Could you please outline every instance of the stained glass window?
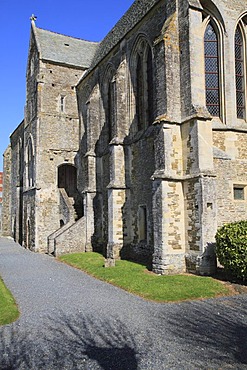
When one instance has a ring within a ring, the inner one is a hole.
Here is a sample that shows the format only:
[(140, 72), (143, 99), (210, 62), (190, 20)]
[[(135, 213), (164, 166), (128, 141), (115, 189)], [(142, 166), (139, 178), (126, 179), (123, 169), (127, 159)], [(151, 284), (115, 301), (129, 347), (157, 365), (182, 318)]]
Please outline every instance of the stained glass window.
[(239, 26), (238, 25), (235, 35), (235, 66), (236, 88), (236, 97), (237, 113), (237, 117), (242, 119), (244, 118), (245, 110), (245, 91), (244, 70), (244, 59), (243, 38), (242, 33)]
[(204, 43), (205, 65), (205, 75), (206, 97), (206, 105), (209, 111), (212, 116), (220, 116), (220, 101), (219, 78), (219, 56), (218, 37), (216, 32), (212, 24), (213, 23), (209, 23), (206, 29), (204, 37)]

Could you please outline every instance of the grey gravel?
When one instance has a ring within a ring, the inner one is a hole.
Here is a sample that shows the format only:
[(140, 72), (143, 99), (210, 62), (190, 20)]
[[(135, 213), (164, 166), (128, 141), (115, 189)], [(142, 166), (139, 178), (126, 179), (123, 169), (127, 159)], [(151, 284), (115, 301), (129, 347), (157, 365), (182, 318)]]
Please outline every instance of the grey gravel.
[(154, 370), (171, 369), (185, 370), (202, 369), (247, 369), (247, 295), (243, 294), (229, 297), (172, 304), (160, 304), (146, 301), (111, 285), (97, 280), (80, 271), (61, 263), (46, 255), (36, 254), (24, 249), (9, 239), (0, 238), (0, 274), (17, 301), (21, 314), (19, 319), (13, 324), (0, 327), (0, 369), (85, 369), (126, 370), (145, 369)]

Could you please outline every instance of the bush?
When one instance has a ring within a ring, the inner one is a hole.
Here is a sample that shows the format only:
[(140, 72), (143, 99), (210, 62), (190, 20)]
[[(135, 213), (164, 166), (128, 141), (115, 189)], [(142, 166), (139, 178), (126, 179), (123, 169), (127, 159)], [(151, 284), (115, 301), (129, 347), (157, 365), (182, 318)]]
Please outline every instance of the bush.
[(247, 280), (247, 221), (241, 221), (225, 225), (218, 230), (216, 234), (216, 254), (220, 263), (223, 265), (225, 270), (231, 274), (235, 278), (243, 280)]

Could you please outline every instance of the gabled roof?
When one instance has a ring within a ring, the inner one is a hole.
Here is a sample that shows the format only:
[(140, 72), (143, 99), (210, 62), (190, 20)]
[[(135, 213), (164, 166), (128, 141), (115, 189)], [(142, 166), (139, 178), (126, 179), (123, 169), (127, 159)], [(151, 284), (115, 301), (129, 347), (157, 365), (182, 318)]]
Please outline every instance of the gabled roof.
[(71, 37), (45, 30), (36, 27), (34, 22), (32, 20), (32, 27), (36, 40), (41, 59), (58, 63), (81, 67), (91, 70), (111, 51), (113, 47), (117, 45), (126, 35), (160, 0), (136, 0), (129, 9), (100, 43), (87, 41), (80, 39)]
[(38, 28), (35, 25), (33, 21), (32, 23), (33, 29), (35, 36), (40, 56), (41, 59), (57, 63), (80, 67), (85, 68), (89, 68), (91, 64), (94, 55), (98, 46), (98, 42), (91, 42), (76, 38), (71, 37)]

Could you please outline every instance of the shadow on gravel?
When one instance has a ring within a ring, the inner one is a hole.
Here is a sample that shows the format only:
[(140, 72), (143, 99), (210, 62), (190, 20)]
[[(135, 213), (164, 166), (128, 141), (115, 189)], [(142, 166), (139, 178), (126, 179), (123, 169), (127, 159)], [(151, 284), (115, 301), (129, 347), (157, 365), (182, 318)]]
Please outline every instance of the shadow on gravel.
[(168, 321), (171, 332), (182, 342), (181, 346), (189, 346), (191, 358), (198, 359), (202, 362), (207, 363), (209, 358), (215, 362), (222, 365), (226, 361), (230, 360), (236, 369), (242, 369), (247, 363), (247, 300), (242, 301), (224, 298), (217, 301), (197, 302), (181, 304), (180, 308), (175, 315), (169, 317)]
[(114, 370), (118, 369), (125, 370), (134, 370), (138, 369), (137, 351), (133, 335), (131, 335), (125, 325), (114, 318), (110, 318), (107, 322), (99, 319), (98, 317), (84, 317), (81, 315), (74, 316), (60, 315), (56, 320), (48, 319), (44, 324), (44, 326), (35, 332), (27, 332), (23, 333), (17, 325), (3, 327), (0, 331), (0, 370), (13, 369), (47, 369), (95, 369)]

